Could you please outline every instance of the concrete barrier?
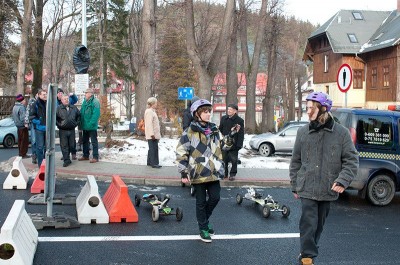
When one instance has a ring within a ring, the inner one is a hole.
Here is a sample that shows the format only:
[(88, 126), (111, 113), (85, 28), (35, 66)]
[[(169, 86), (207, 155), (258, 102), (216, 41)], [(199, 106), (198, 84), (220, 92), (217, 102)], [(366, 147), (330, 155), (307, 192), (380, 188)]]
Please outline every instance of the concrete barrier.
[(4, 182), (3, 185), (3, 189), (26, 189), (29, 178), (28, 174), (24, 165), (22, 162), (22, 157), (18, 156), (17, 156), (13, 162), (13, 165), (11, 170)]
[(87, 181), (85, 185), (82, 189), (76, 200), (76, 205), (78, 220), (80, 224), (89, 224), (94, 223), (101, 224), (105, 224), (109, 223), (109, 216), (103, 203), (98, 191), (98, 186), (95, 179), (93, 175), (87, 175)]
[(25, 200), (16, 200), (13, 205), (1, 229), (0, 236), (0, 265), (24, 265), (33, 264), (33, 261), (37, 246), (38, 240), (38, 233), (34, 226), (32, 221), (25, 210)]

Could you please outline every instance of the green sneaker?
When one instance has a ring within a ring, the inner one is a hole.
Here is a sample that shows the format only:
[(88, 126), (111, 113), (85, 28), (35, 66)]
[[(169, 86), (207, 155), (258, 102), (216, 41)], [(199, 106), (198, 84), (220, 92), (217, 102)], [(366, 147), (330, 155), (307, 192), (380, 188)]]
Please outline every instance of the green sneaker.
[(215, 231), (214, 230), (210, 224), (208, 224), (208, 232), (211, 236), (215, 235)]
[(208, 231), (206, 230), (200, 230), (200, 238), (203, 242), (210, 243), (212, 242), (212, 240)]

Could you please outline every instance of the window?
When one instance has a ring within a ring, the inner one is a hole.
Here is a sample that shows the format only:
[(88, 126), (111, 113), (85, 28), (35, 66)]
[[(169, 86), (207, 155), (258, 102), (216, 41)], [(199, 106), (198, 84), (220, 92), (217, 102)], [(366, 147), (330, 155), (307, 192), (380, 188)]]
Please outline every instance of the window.
[(389, 88), (389, 66), (384, 66), (383, 69), (383, 87), (387, 88), (388, 86)]
[(326, 90), (326, 94), (328, 94), (329, 96), (330, 92), (329, 94), (330, 90), (329, 92), (329, 86), (326, 86), (325, 89)]
[(311, 81), (309, 81), (311, 80), (307, 81), (307, 87), (311, 87)]
[(358, 144), (386, 147), (391, 147), (393, 144), (393, 131), (392, 126), (391, 117), (381, 117), (379, 116), (373, 117), (361, 115), (359, 118), (356, 131)]
[(371, 81), (371, 88), (376, 88), (377, 86), (377, 68), (375, 67), (372, 68)]
[(362, 16), (361, 12), (357, 11), (353, 11), (355, 12), (352, 12), (352, 14), (355, 20), (363, 20), (363, 16)]
[(357, 38), (355, 34), (347, 34), (349, 39), (351, 43), (358, 43), (358, 42)]
[(353, 88), (356, 89), (356, 88), (358, 89), (363, 88), (363, 70), (359, 69), (355, 69), (357, 70), (354, 70), (354, 75)]
[(324, 57), (324, 71), (325, 73), (328, 72), (329, 66), (328, 68), (329, 61), (329, 57), (330, 56), (326, 55)]
[(284, 132), (285, 136), (296, 136), (297, 134), (297, 132), (300, 127), (301, 126), (296, 126), (292, 127), (288, 129)]

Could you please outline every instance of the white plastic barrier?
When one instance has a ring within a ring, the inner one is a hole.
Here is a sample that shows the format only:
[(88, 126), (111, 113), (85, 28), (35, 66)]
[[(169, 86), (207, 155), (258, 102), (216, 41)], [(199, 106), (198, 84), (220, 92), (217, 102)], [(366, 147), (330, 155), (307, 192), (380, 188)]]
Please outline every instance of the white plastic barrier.
[(23, 157), (17, 156), (13, 162), (13, 166), (4, 183), (3, 184), (3, 189), (26, 189), (29, 178), (28, 174), (24, 165), (22, 162), (22, 158)]
[(25, 200), (16, 200), (13, 205), (10, 212), (5, 221), (1, 229), (0, 236), (0, 265), (22, 265), (33, 264), (33, 261), (37, 246), (38, 240), (38, 233), (31, 219), (25, 210)]
[(101, 224), (105, 224), (109, 223), (109, 217), (105, 207), (101, 198), (98, 191), (98, 186), (95, 179), (93, 175), (87, 175), (87, 181), (85, 185), (78, 196), (76, 200), (76, 206), (78, 219), (79, 223), (84, 224), (89, 224), (94, 223)]

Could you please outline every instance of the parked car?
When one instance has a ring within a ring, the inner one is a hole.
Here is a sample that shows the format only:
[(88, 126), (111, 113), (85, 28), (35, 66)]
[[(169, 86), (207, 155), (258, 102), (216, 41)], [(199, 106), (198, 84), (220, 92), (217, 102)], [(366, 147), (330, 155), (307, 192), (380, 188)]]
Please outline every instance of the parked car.
[(10, 148), (14, 146), (18, 141), (18, 131), (12, 118), (8, 117), (1, 120), (0, 121), (0, 144), (1, 144), (6, 148)]
[(350, 187), (359, 190), (359, 194), (363, 198), (367, 197), (370, 202), (375, 205), (382, 206), (389, 204), (392, 200), (396, 191), (400, 191), (400, 146), (399, 137), (400, 111), (393, 111), (358, 109), (333, 109), (332, 112), (337, 121), (349, 129), (354, 144), (359, 154), (359, 169), (357, 177), (351, 182)]
[(282, 152), (291, 153), (293, 149), (298, 129), (309, 122), (293, 122), (286, 123), (283, 128), (276, 133), (265, 133), (253, 136), (249, 143), (251, 148), (258, 151), (261, 155), (266, 156), (270, 156), (276, 152)]

